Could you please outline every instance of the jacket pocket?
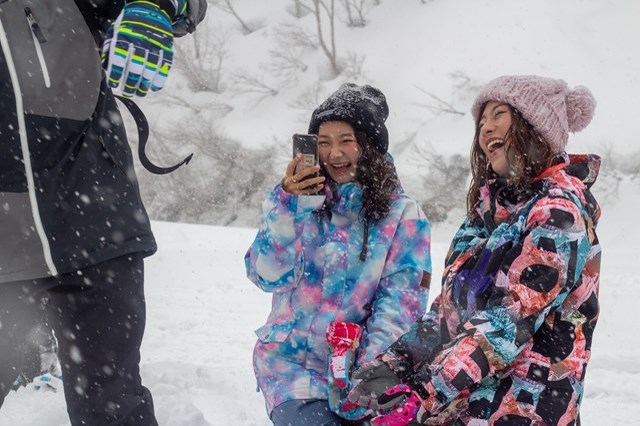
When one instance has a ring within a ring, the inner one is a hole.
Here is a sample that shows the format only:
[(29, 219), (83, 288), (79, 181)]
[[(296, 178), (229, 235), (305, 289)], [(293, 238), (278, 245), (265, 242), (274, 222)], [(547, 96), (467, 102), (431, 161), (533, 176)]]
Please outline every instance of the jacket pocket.
[(3, 23), (12, 52), (20, 52), (12, 56), (20, 87), (24, 110), (30, 114), (58, 118), (64, 118), (83, 121), (91, 117), (97, 102), (102, 71), (99, 49), (83, 16), (73, 0), (17, 0), (3, 3)]
[(270, 353), (270, 357), (278, 358), (287, 362), (305, 366), (308, 354), (308, 347), (309, 331), (295, 328), (293, 323), (283, 323), (281, 324), (268, 324), (255, 331), (259, 339), (259, 345)]
[(255, 331), (256, 334), (259, 340), (265, 343), (275, 342), (280, 343), (284, 342), (288, 337), (293, 329), (293, 323), (284, 323), (280, 324), (266, 324)]

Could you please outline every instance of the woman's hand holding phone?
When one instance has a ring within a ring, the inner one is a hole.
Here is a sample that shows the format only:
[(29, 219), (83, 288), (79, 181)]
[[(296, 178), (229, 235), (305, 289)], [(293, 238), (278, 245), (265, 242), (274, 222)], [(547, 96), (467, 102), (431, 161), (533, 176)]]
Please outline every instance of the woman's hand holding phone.
[(288, 165), (285, 176), (281, 182), (282, 188), (288, 193), (296, 195), (314, 195), (321, 190), (324, 186), (325, 177), (318, 174), (320, 167), (319, 165), (312, 166), (296, 171), (298, 164), (303, 161), (303, 154), (297, 154)]

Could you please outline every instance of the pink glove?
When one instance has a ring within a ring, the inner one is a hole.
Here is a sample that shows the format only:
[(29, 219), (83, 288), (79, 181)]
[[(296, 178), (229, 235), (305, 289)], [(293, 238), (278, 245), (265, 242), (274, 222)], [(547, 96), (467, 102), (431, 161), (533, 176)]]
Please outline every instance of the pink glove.
[(421, 400), (414, 391), (406, 384), (398, 384), (389, 389), (377, 399), (378, 410), (376, 412), (377, 416), (370, 421), (375, 426), (404, 426), (415, 420), (421, 407)]

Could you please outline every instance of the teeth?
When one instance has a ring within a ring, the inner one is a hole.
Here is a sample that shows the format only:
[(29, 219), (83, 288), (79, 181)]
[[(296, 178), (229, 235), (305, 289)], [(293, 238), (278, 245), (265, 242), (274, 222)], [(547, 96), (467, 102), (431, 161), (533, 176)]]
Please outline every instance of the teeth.
[(332, 164), (333, 167), (336, 168), (344, 167), (348, 165), (350, 163), (341, 163), (339, 164)]
[(492, 140), (487, 146), (487, 148), (491, 151), (498, 148), (503, 145), (504, 145), (504, 141), (501, 139), (494, 139), (496, 140)]

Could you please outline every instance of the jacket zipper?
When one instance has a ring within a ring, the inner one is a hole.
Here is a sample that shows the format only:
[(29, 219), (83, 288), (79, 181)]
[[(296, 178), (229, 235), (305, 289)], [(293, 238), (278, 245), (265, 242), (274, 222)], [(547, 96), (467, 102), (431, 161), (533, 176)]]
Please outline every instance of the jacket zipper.
[(23, 100), (17, 73), (2, 20), (0, 18), (0, 45), (2, 48), (2, 55), (4, 55), (15, 97), (16, 118), (18, 122), (18, 135), (20, 140), (27, 183), (28, 192), (34, 224), (42, 245), (45, 261), (50, 273), (55, 276), (59, 274), (55, 266), (48, 239), (46, 235), (40, 214), (35, 190), (35, 186), (28, 142), (24, 112)]
[(44, 79), (45, 87), (49, 88), (51, 86), (49, 72), (42, 52), (41, 45), (47, 41), (32, 12), (29, 7), (25, 7), (24, 11), (25, 11), (26, 18), (30, 26), (35, 47), (37, 56), (40, 64)]

